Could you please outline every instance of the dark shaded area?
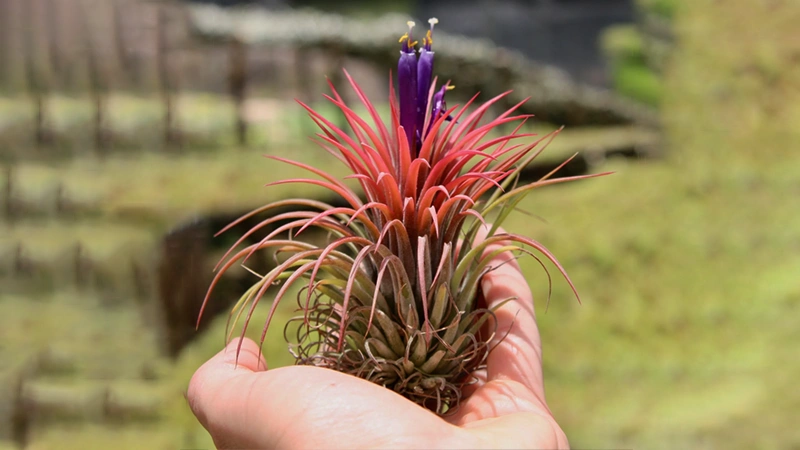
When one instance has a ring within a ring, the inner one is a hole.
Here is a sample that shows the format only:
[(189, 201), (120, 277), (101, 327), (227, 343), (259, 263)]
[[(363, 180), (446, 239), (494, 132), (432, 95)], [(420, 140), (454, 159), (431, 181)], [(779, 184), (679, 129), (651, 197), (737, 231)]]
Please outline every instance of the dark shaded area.
[[(171, 231), (163, 238), (158, 270), (158, 307), (161, 319), (165, 350), (170, 356), (176, 356), (184, 346), (196, 336), (195, 330), (198, 312), (205, 296), (206, 289), (210, 281), (211, 272), (207, 262), (207, 254), (209, 250), (208, 239), (210, 232), (208, 220), (199, 219), (181, 225)], [(231, 300), (222, 298), (209, 303), (208, 315), (213, 316), (229, 308)], [(206, 321), (199, 326), (201, 330), (210, 322)]]
[[(214, 214), (193, 219), (178, 225), (165, 235), (162, 241), (158, 272), (158, 297), (157, 306), (164, 343), (164, 351), (173, 358), (206, 328), (218, 314), (227, 314), (238, 298), (252, 286), (254, 278), (248, 271), (227, 271), (215, 286), (198, 327), (197, 322), (201, 306), (214, 275), (213, 268), (220, 258), (238, 239), (265, 219), (299, 209), (285, 207), (272, 210), (265, 214), (256, 215), (243, 221), (220, 236), (213, 236), (219, 231), (249, 212)], [(247, 262), (247, 267), (258, 273), (266, 273), (274, 267), (274, 262), (263, 252), (255, 252)], [(274, 230), (289, 222), (285, 220), (267, 225), (252, 234), (236, 250), (240, 250), (249, 245), (256, 244)], [(348, 205), (342, 198), (318, 199), (335, 207)]]
[(634, 6), (632, 0), (479, 0), (468, 2), (453, 0), (420, 0), (414, 14), (419, 18), (436, 17), (440, 19), (440, 28), (449, 32), (475, 37), (489, 39), (499, 46), (519, 51), (532, 60), (551, 64), (566, 70), (578, 81), (598, 86), (609, 86), (605, 62), (598, 43), (601, 32), (609, 26), (621, 23), (631, 23), (634, 19)]
[(30, 440), (30, 422), (31, 422), (23, 396), (24, 376), (20, 375), (18, 379), (13, 381), (12, 388), (14, 397), (11, 403), (11, 410), (13, 411), (11, 417), (11, 440), (19, 445), (19, 448), (25, 448)]

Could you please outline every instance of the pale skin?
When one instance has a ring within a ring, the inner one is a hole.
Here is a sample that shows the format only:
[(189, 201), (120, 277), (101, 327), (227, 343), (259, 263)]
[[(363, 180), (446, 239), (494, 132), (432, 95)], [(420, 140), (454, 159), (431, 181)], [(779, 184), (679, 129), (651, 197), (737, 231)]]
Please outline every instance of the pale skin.
[(515, 296), (497, 311), (497, 345), (488, 357), (486, 372), (479, 374), (480, 381), (468, 389), (460, 407), (454, 415), (442, 418), (385, 388), (355, 377), (326, 369), (304, 366), (291, 366), (266, 371), (256, 343), (246, 338), (236, 365), (236, 340), (198, 369), (190, 383), (187, 395), (190, 407), (201, 423), (209, 431), (217, 448), (379, 448), (383, 449), (438, 448), (531, 448), (542, 449), (569, 448), (568, 441), (546, 404), (543, 383), (541, 342), (536, 322), (531, 291), (512, 255), (507, 253), (498, 256), (492, 264), (496, 269), (484, 276), (481, 288), (489, 306)]

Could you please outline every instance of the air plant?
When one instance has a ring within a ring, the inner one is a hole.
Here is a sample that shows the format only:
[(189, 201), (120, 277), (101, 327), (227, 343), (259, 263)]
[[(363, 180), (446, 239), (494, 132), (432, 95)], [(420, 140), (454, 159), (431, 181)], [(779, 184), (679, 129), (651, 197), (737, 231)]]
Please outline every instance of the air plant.
[[(336, 207), (317, 200), (298, 198), (272, 202), (238, 219), (220, 233), (255, 215), (290, 206), (297, 209), (267, 218), (242, 235), (223, 258), (208, 295), (222, 275), (237, 263), (243, 264), (253, 253), (269, 249), (279, 256), (273, 269), (258, 279), (233, 308), (229, 322), (244, 316), (244, 333), (256, 307), (269, 288), (279, 285), (261, 335), (262, 344), (277, 307), (294, 285), (299, 285), (298, 315), (284, 333), (297, 363), (338, 370), (377, 383), (441, 415), (457, 408), (463, 387), (475, 381), (475, 372), (483, 367), (491, 349), (493, 313), (480, 299), (480, 279), (493, 268), (488, 263), (501, 252), (512, 251), (533, 256), (547, 270), (537, 254), (552, 262), (577, 295), (577, 291), (559, 262), (542, 244), (528, 237), (497, 230), (526, 194), (539, 187), (594, 175), (551, 179), (557, 169), (535, 183), (520, 184), (519, 172), (539, 154), (557, 131), (537, 139), (521, 130), (530, 115), (516, 113), (523, 101), (482, 125), (486, 113), (510, 91), (477, 106), (475, 96), (464, 105), (447, 108), (444, 94), (453, 87), (448, 83), (438, 86), (433, 74), (433, 29), (437, 19), (432, 19), (418, 51), (410, 30), (400, 38), (401, 50), (397, 68), (398, 100), (390, 80), (390, 123), (385, 123), (357, 83), (345, 72), (346, 78), (368, 113), (371, 124), (348, 106), (331, 83), (331, 96), (324, 96), (344, 114), (350, 134), (305, 104), (300, 103), (321, 130), (314, 140), (353, 172), (347, 178), (357, 180), (365, 199), (341, 180), (316, 167), (278, 157), (268, 157), (304, 169), (317, 178), (293, 178), (273, 184), (304, 183), (320, 186), (343, 198), (346, 205)], [(305, 231), (312, 228), (324, 230), (329, 238), (323, 246), (302, 240)], [(234, 253), (252, 234), (276, 224), (265, 238)], [(490, 134), (509, 124), (516, 125), (510, 134), (492, 138)], [(489, 230), (483, 240), (476, 239), (480, 226)]]

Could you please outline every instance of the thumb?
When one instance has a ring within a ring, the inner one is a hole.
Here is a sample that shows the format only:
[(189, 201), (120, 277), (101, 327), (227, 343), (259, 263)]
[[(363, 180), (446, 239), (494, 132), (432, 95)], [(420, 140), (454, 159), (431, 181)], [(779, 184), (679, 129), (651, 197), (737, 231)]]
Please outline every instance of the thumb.
[(236, 338), (221, 351), (200, 367), (191, 378), (186, 396), (191, 409), (201, 424), (207, 429), (214, 439), (217, 448), (250, 447), (257, 447), (246, 431), (254, 424), (247, 422), (250, 415), (248, 409), (252, 406), (247, 397), (249, 391), (248, 386), (253, 386), (257, 379), (258, 372), (266, 370), (266, 365), (257, 345), (250, 339), (241, 340), (241, 347), (239, 352), (240, 339)]
[(212, 436), (218, 448), (408, 448), (435, 445), (457, 438), (458, 430), (430, 412), (385, 388), (364, 380), (332, 370), (306, 366), (290, 366), (267, 371), (254, 371), (264, 363), (258, 357), (258, 346), (250, 339), (243, 341), (238, 366), (234, 364), (236, 341), (197, 370), (190, 383), (187, 396), (191, 409)]

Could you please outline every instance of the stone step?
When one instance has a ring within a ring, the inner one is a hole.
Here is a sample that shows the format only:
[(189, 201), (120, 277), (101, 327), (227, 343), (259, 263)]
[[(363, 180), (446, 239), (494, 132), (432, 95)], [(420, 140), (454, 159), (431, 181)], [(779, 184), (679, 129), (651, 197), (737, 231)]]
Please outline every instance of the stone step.
[(149, 230), (106, 223), (79, 223), (59, 221), (44, 222), (20, 222), (6, 228), (0, 236), (0, 278), (9, 292), (24, 292), (29, 288), (39, 292), (69, 287), (119, 293), (123, 292), (143, 296), (152, 290), (152, 270), (156, 241)]
[(165, 406), (176, 394), (158, 384), (128, 381), (103, 381), (77, 380), (73, 382), (30, 380), (20, 375), (6, 378), (0, 388), (0, 443), (27, 443), (37, 431), (60, 425), (73, 427), (89, 424), (132, 426), (138, 424), (159, 424), (168, 412)]
[(21, 397), (22, 406), (29, 420), (35, 425), (52, 422), (114, 422), (157, 421), (162, 415), (162, 405), (164, 401), (163, 389), (149, 385), (129, 382), (97, 383), (86, 382), (72, 384), (35, 381), (23, 383)]
[[(83, 333), (73, 332), (68, 340), (58, 339), (48, 344), (41, 344), (45, 340), (40, 334), (47, 325), (44, 320), (32, 327), (25, 324), (37, 311), (42, 314), (58, 313), (66, 308), (62, 304), (14, 305), (8, 297), (1, 297), (0, 310), (13, 308), (21, 311), (17, 313), (15, 322), (6, 324), (3, 340), (12, 344), (0, 350), (0, 441), (24, 442), (31, 428), (54, 422), (143, 422), (159, 420), (164, 392), (163, 384), (159, 384), (158, 357), (153, 350), (140, 345), (133, 352), (125, 342), (136, 327), (129, 324), (138, 320), (129, 313), (107, 314), (97, 311), (97, 318), (104, 316), (107, 324), (89, 324), (95, 320), (90, 313), (60, 314), (61, 329), (54, 327), (50, 330), (58, 337), (65, 337), (63, 331), (81, 323), (86, 329)], [(105, 345), (97, 345), (94, 339), (99, 339)], [(116, 362), (115, 357), (123, 357), (122, 363)], [(26, 328), (28, 335), (18, 332)]]

